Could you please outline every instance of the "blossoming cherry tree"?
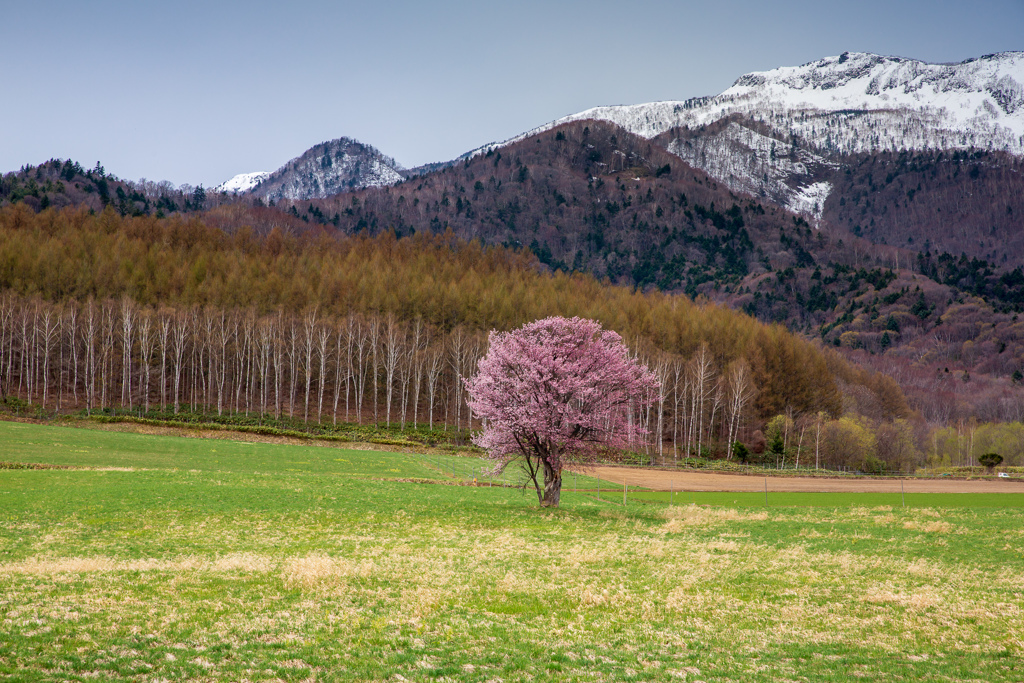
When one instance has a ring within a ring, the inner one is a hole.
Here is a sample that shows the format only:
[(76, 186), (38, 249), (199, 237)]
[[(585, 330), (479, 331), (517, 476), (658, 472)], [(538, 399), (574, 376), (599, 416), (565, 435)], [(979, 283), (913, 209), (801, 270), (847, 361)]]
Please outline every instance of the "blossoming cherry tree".
[(512, 461), (521, 461), (536, 489), (541, 507), (558, 507), (564, 467), (591, 463), (601, 450), (638, 445), (646, 435), (633, 418), (653, 401), (660, 386), (655, 374), (631, 357), (620, 335), (589, 319), (549, 317), (509, 332), (491, 332), (488, 352), (480, 362), (477, 374), (466, 381), (471, 410), (485, 425), (473, 442), (487, 450), (500, 472)]

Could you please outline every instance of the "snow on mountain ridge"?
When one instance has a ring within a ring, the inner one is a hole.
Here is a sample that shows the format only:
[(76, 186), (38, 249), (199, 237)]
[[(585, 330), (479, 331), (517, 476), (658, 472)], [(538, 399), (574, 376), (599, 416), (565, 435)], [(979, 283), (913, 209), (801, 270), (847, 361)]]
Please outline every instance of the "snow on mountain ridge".
[[(914, 60), (863, 53), (846, 53), (797, 67), (786, 67), (744, 75), (728, 90), (710, 100), (702, 116), (737, 112), (759, 119), (781, 131), (794, 133), (814, 146), (845, 153), (922, 149), (978, 147), (1024, 155), (1024, 53), (1014, 52), (968, 60), (958, 64), (931, 64)], [(904, 129), (904, 134), (870, 135), (881, 124)]]
[(224, 192), (237, 194), (247, 192), (256, 186), (270, 175), (270, 172), (253, 172), (239, 174), (227, 181), (211, 189), (211, 191), (217, 193)]
[[(553, 121), (505, 142), (487, 145), (464, 155), (471, 156), (518, 141), (570, 121), (596, 119), (613, 123), (649, 140), (674, 129), (693, 132), (737, 114), (744, 123), (730, 123), (719, 132), (704, 133), (704, 141), (682, 135), (667, 143), (669, 150), (736, 190), (769, 196), (792, 209), (818, 218), (828, 191), (814, 179), (813, 166), (827, 163), (826, 156), (891, 151), (981, 148), (1024, 155), (1024, 52), (1005, 52), (952, 64), (931, 64), (917, 60), (864, 53), (846, 53), (801, 65), (745, 74), (718, 96), (643, 104), (596, 107)], [(769, 149), (791, 147), (787, 154), (768, 154)]]
[[(896, 57), (885, 57), (868, 53), (847, 53), (802, 65), (746, 74), (718, 96), (643, 104), (596, 107), (557, 120), (526, 133), (523, 138), (569, 121), (594, 118), (610, 121), (648, 139), (677, 127), (696, 128), (736, 113), (761, 121), (783, 134), (794, 133), (810, 145), (837, 152), (882, 151), (973, 146), (1024, 154), (1024, 52), (1008, 52), (954, 64), (933, 64)], [(852, 117), (863, 118), (866, 113), (873, 123), (914, 123), (921, 131), (908, 130), (909, 136), (861, 136), (861, 129), (872, 126), (850, 125)], [(836, 117), (846, 125), (840, 126), (831, 118)]]
[[(439, 167), (522, 140), (570, 121), (593, 119), (608, 121), (649, 140), (674, 130), (674, 138), (660, 141), (672, 152), (736, 190), (769, 197), (789, 208), (818, 218), (828, 192), (817, 175), (842, 155), (907, 150), (988, 149), (1024, 155), (1024, 52), (1006, 52), (949, 64), (931, 64), (917, 60), (864, 53), (845, 53), (801, 65), (745, 74), (719, 95), (686, 100), (596, 107), (554, 121), (500, 143), (487, 144)], [(260, 187), (243, 188), (240, 175), (215, 189), (220, 190), (237, 181), (239, 192), (251, 191), (266, 200), (320, 198), (347, 190), (394, 184), (403, 180), (399, 165), (370, 146), (343, 138), (316, 146), (263, 179)]]

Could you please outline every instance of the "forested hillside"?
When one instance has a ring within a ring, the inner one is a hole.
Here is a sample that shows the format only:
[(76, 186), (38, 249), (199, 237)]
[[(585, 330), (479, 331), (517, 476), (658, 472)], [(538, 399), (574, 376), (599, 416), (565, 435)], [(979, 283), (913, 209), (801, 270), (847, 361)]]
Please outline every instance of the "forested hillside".
[(0, 210), (0, 285), (7, 293), (3, 308), (3, 388), (9, 394), (64, 408), (187, 403), (203, 410), (235, 410), (297, 414), (312, 417), (311, 395), (317, 419), (360, 415), (405, 422), (420, 420), (443, 404), (447, 420), (465, 426), (464, 396), (459, 379), (471, 373), (489, 329), (507, 329), (547, 315), (584, 315), (620, 332), (662, 378), (663, 392), (653, 412), (643, 416), (663, 449), (721, 450), (729, 437), (751, 440), (764, 420), (776, 414), (839, 417), (845, 408), (882, 422), (909, 415), (897, 384), (881, 375), (858, 371), (777, 325), (767, 325), (710, 302), (696, 303), (686, 297), (608, 285), (586, 274), (546, 273), (529, 253), (441, 236), (353, 236), (320, 230), (290, 236), (275, 228), (263, 237), (246, 228), (228, 234), (195, 218), (120, 217), (111, 207), (97, 215), (85, 209), (35, 212), (20, 204)]
[[(1024, 304), (1024, 272), (976, 258), (913, 249), (926, 244), (874, 244), (928, 207), (943, 217), (960, 205), (964, 212), (1005, 192), (1006, 165), (985, 154), (865, 156), (850, 174), (836, 170), (834, 197), (849, 196), (844, 206), (825, 206), (825, 215), (847, 227), (814, 229), (806, 220), (770, 202), (734, 193), (651, 142), (608, 123), (579, 120), (497, 150), (421, 174), (395, 186), (344, 193), (326, 199), (265, 205), (257, 199), (117, 180), (99, 168), (88, 171), (71, 162), (54, 161), (5, 176), (0, 192), (10, 203), (40, 211), (44, 204), (85, 206), (95, 213), (108, 206), (119, 216), (178, 216), (180, 234), (193, 230), (185, 216), (200, 215), (202, 225), (239, 238), (340, 232), (351, 235), (440, 235), (449, 231), (454, 237), (533, 253), (549, 271), (590, 274), (621, 285), (701, 296), (816, 339), (865, 365), (888, 372), (900, 381), (912, 407), (931, 421), (1016, 419), (1024, 400), (1018, 378), (1024, 376), (1024, 331), (1015, 319)], [(264, 277), (245, 284), (224, 283), (239, 291), (208, 294), (245, 300), (283, 300), (266, 294), (297, 275), (267, 266)], [(153, 256), (128, 259), (140, 291), (153, 290), (145, 301), (159, 301), (167, 282)], [(1015, 193), (1010, 193), (1001, 215), (990, 215), (997, 235), (1013, 233)], [(944, 380), (951, 376), (971, 379), (954, 384)]]
[[(899, 383), (913, 411), (933, 424), (1019, 420), (1024, 413), (1024, 330), (1017, 318), (1024, 305), (1024, 271), (980, 259), (923, 249), (931, 243), (882, 244), (933, 208), (946, 228), (956, 224), (958, 211), (991, 224), (992, 240), (1015, 234), (1018, 194), (1006, 191), (1016, 181), (1002, 157), (985, 153), (876, 155), (830, 171), (834, 186), (820, 229), (768, 200), (736, 193), (651, 142), (608, 123), (578, 120), (500, 149), (428, 171), (393, 186), (349, 192), (318, 200), (271, 202), (190, 188), (121, 181), (101, 169), (58, 160), (3, 176), (0, 197), (7, 225), (18, 229), (3, 244), (5, 286), (22, 295), (42, 294), (49, 302), (115, 299), (126, 294), (139, 306), (213, 306), (226, 313), (251, 308), (259, 315), (317, 307), (321, 315), (340, 319), (350, 312), (412, 321), (417, 315), (438, 331), (502, 329), (553, 313), (595, 316), (638, 342), (688, 360), (706, 340), (718, 374), (743, 357), (765, 387), (756, 400), (753, 423), (792, 408), (799, 413), (841, 412), (840, 401), (790, 393), (767, 364), (776, 355), (749, 341), (737, 348), (734, 334), (703, 322), (678, 326), (662, 307), (718, 311), (708, 301), (781, 325)], [(889, 388), (860, 391), (840, 381), (847, 408), (878, 421), (905, 415), (880, 409)], [(396, 272), (386, 241), (393, 241), (408, 270)], [(507, 281), (488, 270), (493, 259), (510, 263)], [(993, 202), (1006, 193), (1006, 205), (994, 215)], [(636, 301), (645, 301), (643, 316), (632, 315)], [(50, 233), (61, 235), (29, 247), (30, 242)]]
[[(957, 205), (938, 198), (966, 192), (962, 181), (976, 184), (985, 197), (1001, 192), (1008, 177), (985, 166), (987, 154), (939, 158), (923, 155), (861, 160), (857, 173), (841, 173), (850, 202), (835, 219), (845, 224), (858, 214), (850, 229), (814, 228), (804, 219), (769, 202), (734, 193), (651, 142), (604, 122), (580, 120), (392, 187), (339, 195), (327, 200), (278, 205), (306, 225), (336, 226), (348, 234), (451, 232), (463, 238), (530, 249), (552, 270), (589, 272), (622, 284), (702, 295), (768, 322), (778, 322), (851, 354), (866, 350), (873, 367), (901, 366), (898, 377), (916, 377), (906, 388), (912, 404), (930, 419), (1011, 419), (1022, 399), (1013, 378), (1024, 369), (1024, 334), (1014, 318), (1024, 305), (1024, 272), (999, 268), (995, 263), (941, 252), (916, 251), (925, 244), (879, 245), (853, 233), (886, 219), (891, 227), (915, 203), (904, 186), (922, 174), (963, 177), (930, 191), (937, 209)], [(975, 378), (952, 393), (942, 380), (948, 373)], [(999, 231), (1011, 230), (1016, 218), (996, 223)], [(891, 363), (875, 363), (872, 354), (883, 355)]]
[(198, 212), (226, 203), (235, 202), (235, 198), (222, 193), (209, 193), (201, 186), (182, 185), (177, 187), (166, 181), (156, 182), (144, 180), (128, 181), (109, 173), (98, 161), (92, 169), (83, 168), (81, 164), (71, 160), (52, 159), (37, 166), (25, 166), (17, 172), (0, 175), (0, 206), (22, 203), (37, 212), (46, 208), (85, 207), (98, 212), (109, 206), (121, 215), (153, 215), (161, 217), (175, 213)]
[(542, 262), (556, 269), (585, 271), (623, 283), (685, 291), (692, 296), (710, 288), (738, 283), (745, 275), (771, 267), (813, 262), (808, 252), (819, 248), (808, 224), (778, 207), (735, 195), (658, 146), (605, 122), (575, 122), (440, 171), (411, 179), (399, 185), (289, 206), (298, 216), (329, 223), (351, 233), (392, 229), (400, 235), (418, 231), (441, 232), (448, 229), (463, 239), (481, 239), (487, 243), (531, 248)]
[(823, 218), (832, 228), (842, 228), (878, 244), (889, 245), (937, 257), (943, 253), (988, 261), (996, 271), (1018, 270), (1024, 262), (1024, 160), (1004, 152), (972, 151), (863, 154), (842, 159), (841, 167), (826, 176), (835, 188), (824, 205)]

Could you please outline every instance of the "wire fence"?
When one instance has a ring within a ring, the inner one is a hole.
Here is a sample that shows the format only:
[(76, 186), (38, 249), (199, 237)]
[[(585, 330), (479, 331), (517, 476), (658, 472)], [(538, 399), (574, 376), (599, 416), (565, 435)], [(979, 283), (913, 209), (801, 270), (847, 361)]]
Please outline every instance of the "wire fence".
[(630, 467), (669, 472), (697, 472), (770, 476), (833, 477), (866, 478), (896, 481), (910, 479), (968, 478), (991, 478), (1005, 475), (1010, 478), (1024, 479), (1024, 467), (1010, 466), (998, 466), (991, 470), (983, 466), (952, 466), (920, 467), (911, 472), (885, 471), (880, 472), (860, 470), (854, 467), (842, 466), (832, 468), (798, 465), (792, 462), (782, 462), (775, 464), (747, 464), (719, 459), (691, 458), (681, 458), (676, 461), (653, 462), (649, 460), (643, 462), (627, 459), (608, 460), (594, 463), (595, 465), (617, 467)]
[[(711, 491), (685, 488), (683, 482), (669, 480), (669, 490), (628, 483), (622, 479), (604, 479), (581, 471), (563, 470), (561, 499), (591, 500), (606, 505), (621, 507), (640, 505), (730, 505), (771, 507), (776, 506), (889, 505), (895, 507), (927, 506), (936, 504), (933, 494), (907, 489), (903, 483), (930, 477), (896, 476), (870, 478), (887, 480), (891, 485), (883, 489), (858, 491), (794, 490), (779, 489), (774, 486), (771, 475), (765, 475), (756, 490)], [(519, 464), (511, 464), (502, 472), (494, 472), (494, 462), (488, 459), (444, 454), (417, 454), (425, 467), (435, 473), (438, 479), (466, 486), (520, 488), (528, 495), (534, 495), (534, 485), (525, 470)], [(1021, 499), (1014, 501), (989, 501), (983, 505), (1020, 507), (1024, 502), (1024, 493), (1011, 495)], [(656, 468), (663, 471), (676, 468)]]

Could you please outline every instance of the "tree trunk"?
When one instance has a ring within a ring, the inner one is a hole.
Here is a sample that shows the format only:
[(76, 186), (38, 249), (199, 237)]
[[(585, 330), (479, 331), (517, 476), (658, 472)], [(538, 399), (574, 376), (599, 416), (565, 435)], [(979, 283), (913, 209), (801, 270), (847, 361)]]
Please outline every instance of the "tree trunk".
[(562, 471), (551, 466), (546, 461), (542, 461), (542, 466), (544, 477), (543, 489), (538, 490), (539, 501), (542, 508), (547, 507), (559, 507), (562, 479)]

